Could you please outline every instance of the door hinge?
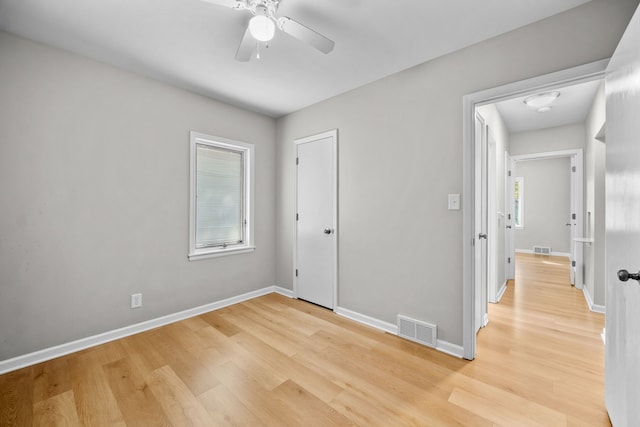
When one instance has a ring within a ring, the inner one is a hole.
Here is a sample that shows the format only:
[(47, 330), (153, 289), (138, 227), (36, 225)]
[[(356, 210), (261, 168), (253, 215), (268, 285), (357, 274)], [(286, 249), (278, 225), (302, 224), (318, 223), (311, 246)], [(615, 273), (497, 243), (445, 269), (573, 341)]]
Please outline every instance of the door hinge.
[(299, 165), (299, 157), (296, 157), (296, 165)]
[(576, 166), (572, 166), (572, 172), (576, 172), (577, 168), (576, 170)]
[(511, 213), (507, 214), (508, 220), (511, 220), (511, 214), (509, 214)]
[(295, 276), (298, 277), (298, 269), (295, 269)]
[(300, 220), (299, 219), (299, 214), (296, 213), (296, 221)]
[(572, 219), (575, 220), (576, 220), (577, 216), (574, 212), (572, 215)]
[(572, 267), (575, 267), (576, 266), (576, 262), (574, 259), (571, 263)]
[(509, 263), (511, 263), (511, 259), (509, 256), (507, 259), (508, 264)]
[(508, 172), (508, 176), (511, 177), (512, 175), (512, 173), (510, 169)]

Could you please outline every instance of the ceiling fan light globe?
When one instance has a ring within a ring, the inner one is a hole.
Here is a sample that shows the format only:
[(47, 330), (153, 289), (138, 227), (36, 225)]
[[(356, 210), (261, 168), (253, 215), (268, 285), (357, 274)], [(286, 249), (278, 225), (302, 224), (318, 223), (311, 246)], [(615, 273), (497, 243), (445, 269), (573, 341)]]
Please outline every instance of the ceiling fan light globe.
[(266, 42), (272, 40), (275, 34), (275, 23), (271, 19), (264, 15), (255, 15), (250, 19), (249, 24), (249, 30), (251, 34), (255, 39), (259, 41)]

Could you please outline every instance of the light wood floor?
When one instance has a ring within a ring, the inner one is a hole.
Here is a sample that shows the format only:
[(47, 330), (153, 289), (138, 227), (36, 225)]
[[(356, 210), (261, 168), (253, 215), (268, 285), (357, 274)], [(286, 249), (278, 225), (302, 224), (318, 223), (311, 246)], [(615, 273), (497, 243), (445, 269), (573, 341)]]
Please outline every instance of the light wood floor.
[(490, 306), (490, 323), (478, 336), (478, 358), (470, 363), (351, 322), (313, 305), (273, 294), (44, 363), (0, 376), (0, 426), (60, 425), (111, 426), (221, 426), (228, 425), (263, 426), (325, 426), (336, 425), (393, 426), (413, 425), (426, 426), (610, 426), (603, 403), (603, 346), (599, 336), (604, 316), (588, 312), (581, 292), (568, 285), (568, 267), (560, 257), (518, 255), (516, 285), (510, 284), (500, 304)]

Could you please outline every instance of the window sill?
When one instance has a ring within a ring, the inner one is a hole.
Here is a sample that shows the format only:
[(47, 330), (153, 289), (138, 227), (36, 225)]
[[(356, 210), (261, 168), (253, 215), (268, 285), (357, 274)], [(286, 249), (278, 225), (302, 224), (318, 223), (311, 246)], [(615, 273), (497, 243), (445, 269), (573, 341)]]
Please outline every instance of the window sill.
[(224, 256), (234, 255), (253, 252), (255, 250), (255, 246), (244, 246), (240, 247), (213, 250), (204, 251), (200, 251), (188, 254), (189, 261), (195, 261), (199, 260)]

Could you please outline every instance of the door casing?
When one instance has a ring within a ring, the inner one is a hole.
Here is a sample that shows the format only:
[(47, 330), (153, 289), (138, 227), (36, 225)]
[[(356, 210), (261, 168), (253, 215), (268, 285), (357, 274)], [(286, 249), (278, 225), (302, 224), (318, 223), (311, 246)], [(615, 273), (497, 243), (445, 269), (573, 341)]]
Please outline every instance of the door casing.
[(519, 97), (529, 94), (557, 89), (566, 86), (600, 79), (604, 77), (605, 70), (609, 60), (605, 59), (591, 63), (501, 86), (465, 95), (463, 99), (463, 195), (467, 201), (463, 206), (463, 236), (462, 240), (463, 250), (463, 358), (470, 360), (474, 360), (476, 349), (475, 318), (475, 303), (476, 293), (474, 260), (475, 256), (474, 246), (478, 232), (475, 228), (475, 217), (477, 213), (475, 207), (475, 153), (478, 146), (475, 137), (475, 109), (479, 106)]
[[(571, 283), (578, 289), (583, 289), (583, 284), (584, 280), (582, 267), (583, 263), (583, 247), (582, 243), (576, 243), (574, 239), (582, 236), (582, 230), (584, 230), (584, 190), (583, 149), (574, 149), (572, 150), (566, 150), (550, 152), (544, 152), (512, 156), (511, 160), (515, 163), (522, 161), (531, 161), (558, 158), (570, 158), (571, 166), (575, 171), (571, 172), (570, 188), (570, 203), (571, 213), (576, 213), (576, 217), (571, 219), (570, 248), (570, 257), (571, 261), (575, 261), (576, 266), (571, 266), (570, 270)], [(512, 232), (512, 240), (511, 245), (515, 246), (513, 240), (515, 237)]]

